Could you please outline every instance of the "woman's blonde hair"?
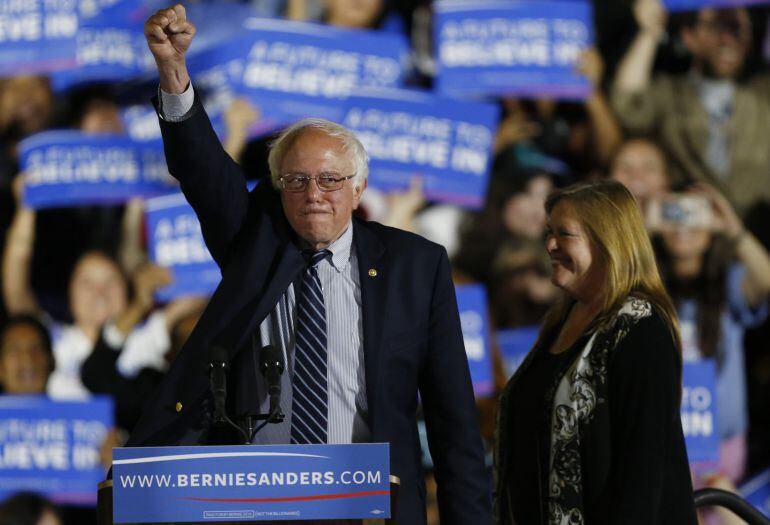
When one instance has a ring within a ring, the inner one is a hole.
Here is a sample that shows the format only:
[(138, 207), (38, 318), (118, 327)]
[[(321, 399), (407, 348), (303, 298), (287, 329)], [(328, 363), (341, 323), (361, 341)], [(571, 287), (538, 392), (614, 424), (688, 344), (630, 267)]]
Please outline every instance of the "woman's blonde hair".
[[(626, 187), (614, 181), (575, 184), (552, 193), (546, 201), (545, 208), (549, 216), (558, 204), (567, 205), (579, 219), (600, 252), (606, 271), (603, 304), (601, 311), (592, 325), (593, 329), (599, 328), (615, 315), (630, 295), (648, 300), (655, 306), (668, 326), (677, 349), (681, 352), (681, 341), (676, 310), (662, 282), (651, 243), (638, 204)], [(546, 315), (541, 335), (549, 332), (563, 321), (573, 303), (572, 298), (564, 297), (555, 304)]]

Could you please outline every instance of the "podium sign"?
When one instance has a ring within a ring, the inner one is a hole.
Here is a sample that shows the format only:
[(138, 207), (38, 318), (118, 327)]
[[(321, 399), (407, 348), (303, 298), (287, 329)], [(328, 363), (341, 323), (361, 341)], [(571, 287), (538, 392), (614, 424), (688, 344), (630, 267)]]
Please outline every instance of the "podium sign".
[(167, 522), (192, 522), (390, 518), (389, 449), (388, 444), (351, 444), (347, 445), (293, 445), (189, 447), (119, 448), (113, 450), (113, 487), (114, 523)]

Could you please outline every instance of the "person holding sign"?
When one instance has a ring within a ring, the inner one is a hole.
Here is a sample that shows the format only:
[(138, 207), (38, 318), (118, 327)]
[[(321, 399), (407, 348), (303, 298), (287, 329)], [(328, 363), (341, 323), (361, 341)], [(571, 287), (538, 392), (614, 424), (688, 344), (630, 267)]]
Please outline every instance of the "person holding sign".
[(280, 353), (286, 371), (281, 378), (283, 422), (271, 424), (252, 436), (218, 434), (220, 443), (243, 443), (245, 438), (254, 444), (389, 442), (391, 473), (400, 478), (397, 517), (398, 523), (425, 524), (425, 500), (416, 419), (418, 391), (424, 408), (431, 451), (436, 463), (442, 524), (474, 524), (491, 522), (488, 484), (469, 373), (446, 250), (415, 235), (352, 217), (367, 183), (367, 155), (358, 139), (341, 125), (318, 119), (303, 120), (284, 131), (273, 145), (269, 158), (271, 177), (248, 192), (241, 168), (225, 153), (190, 82), (185, 56), (196, 32), (182, 5), (156, 12), (145, 24), (145, 34), (160, 74), (160, 98), (156, 101), (170, 173), (180, 180), (182, 190), (199, 217), (207, 247), (222, 271), (222, 280), (191, 337), (181, 351), (159, 391), (155, 405), (147, 408), (129, 439), (128, 446), (214, 444), (217, 435), (210, 420), (209, 364), (222, 347), (230, 364), (228, 412), (232, 419), (270, 411), (266, 382), (256, 365), (260, 349), (270, 344)]
[(551, 194), (545, 206), (549, 216), (546, 246), (552, 262), (552, 280), (565, 294), (547, 314), (537, 342), (506, 387), (501, 397), (496, 456), (495, 514), (500, 524), (526, 523), (655, 524), (696, 524), (689, 470), (679, 412), (682, 364), (676, 311), (663, 286), (638, 205), (628, 190), (616, 181), (574, 185)]

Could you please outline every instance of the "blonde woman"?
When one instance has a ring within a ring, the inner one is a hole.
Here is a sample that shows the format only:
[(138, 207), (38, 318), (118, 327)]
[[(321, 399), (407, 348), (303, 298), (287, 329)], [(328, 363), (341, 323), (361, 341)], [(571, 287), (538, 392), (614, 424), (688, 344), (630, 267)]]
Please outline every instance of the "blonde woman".
[(675, 309), (662, 284), (638, 205), (626, 188), (614, 181), (575, 185), (553, 193), (547, 201), (548, 227), (546, 245), (552, 264), (552, 280), (565, 294), (547, 314), (537, 343), (503, 391), (498, 426), (495, 491), (497, 520), (501, 524), (695, 524), (692, 489), (679, 413), (681, 381), (681, 346)]

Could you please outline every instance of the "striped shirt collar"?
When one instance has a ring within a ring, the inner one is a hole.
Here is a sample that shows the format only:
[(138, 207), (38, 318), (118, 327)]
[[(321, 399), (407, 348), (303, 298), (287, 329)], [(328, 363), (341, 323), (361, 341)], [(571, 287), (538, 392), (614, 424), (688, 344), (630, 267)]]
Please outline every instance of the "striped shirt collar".
[(352, 221), (351, 221), (344, 232), (340, 237), (326, 248), (333, 253), (329, 260), (332, 266), (339, 272), (344, 271), (349, 263), (351, 253), (353, 237), (353, 232)]

